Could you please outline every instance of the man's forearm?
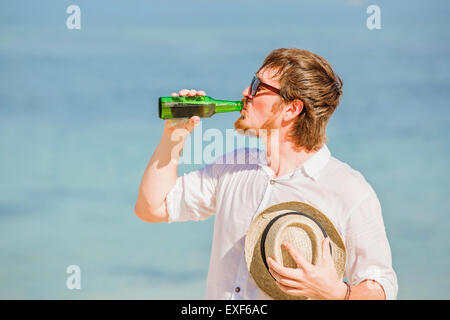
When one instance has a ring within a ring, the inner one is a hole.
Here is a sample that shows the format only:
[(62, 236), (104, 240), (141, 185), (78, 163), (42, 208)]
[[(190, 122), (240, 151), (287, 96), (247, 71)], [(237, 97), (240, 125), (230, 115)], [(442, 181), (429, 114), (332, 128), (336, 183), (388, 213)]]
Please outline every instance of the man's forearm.
[(143, 220), (150, 222), (154, 222), (167, 221), (165, 201), (167, 195), (176, 183), (177, 176), (177, 167), (182, 149), (189, 131), (183, 129), (171, 130), (166, 125), (161, 139), (150, 160), (145, 170), (140, 186), (137, 200), (135, 208), (135, 213)]

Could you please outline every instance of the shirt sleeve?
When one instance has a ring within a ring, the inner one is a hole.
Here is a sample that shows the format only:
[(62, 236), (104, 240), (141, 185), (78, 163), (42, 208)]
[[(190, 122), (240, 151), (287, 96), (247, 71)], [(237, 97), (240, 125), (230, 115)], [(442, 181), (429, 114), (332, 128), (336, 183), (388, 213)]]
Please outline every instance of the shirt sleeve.
[(392, 259), (391, 252), (384, 225), (380, 203), (374, 191), (372, 189), (355, 207), (352, 211), (346, 225), (346, 238), (345, 238), (347, 253), (346, 277), (352, 285), (356, 285), (365, 280), (376, 280), (383, 288), (387, 300), (392, 300), (396, 299), (398, 290), (397, 278), (392, 266)]
[(215, 214), (216, 210), (216, 189), (217, 181), (215, 164), (212, 163), (199, 170), (193, 171), (185, 174), (177, 178), (176, 183), (167, 195), (166, 200), (168, 215), (168, 223), (184, 221), (194, 220), (192, 221), (204, 220)]

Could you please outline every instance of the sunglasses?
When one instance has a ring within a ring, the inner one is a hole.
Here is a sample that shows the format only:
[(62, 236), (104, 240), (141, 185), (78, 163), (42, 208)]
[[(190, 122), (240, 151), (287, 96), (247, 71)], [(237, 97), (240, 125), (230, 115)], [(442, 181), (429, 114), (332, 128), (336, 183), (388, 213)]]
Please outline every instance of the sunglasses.
[(253, 78), (249, 88), (248, 96), (249, 96), (251, 100), (256, 94), (260, 86), (265, 88), (279, 95), (280, 95), (280, 91), (279, 89), (262, 82), (261, 81), (256, 75)]

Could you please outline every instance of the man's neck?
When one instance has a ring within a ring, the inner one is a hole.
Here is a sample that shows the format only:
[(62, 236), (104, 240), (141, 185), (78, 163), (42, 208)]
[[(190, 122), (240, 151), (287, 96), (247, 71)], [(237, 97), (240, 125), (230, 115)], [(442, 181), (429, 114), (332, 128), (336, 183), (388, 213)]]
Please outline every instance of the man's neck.
[(304, 148), (298, 148), (294, 149), (293, 142), (287, 141), (285, 137), (280, 137), (280, 139), (265, 139), (267, 165), (271, 168), (274, 173), (274, 178), (282, 176), (294, 171), (297, 168), (303, 164), (314, 155), (317, 151), (308, 151)]

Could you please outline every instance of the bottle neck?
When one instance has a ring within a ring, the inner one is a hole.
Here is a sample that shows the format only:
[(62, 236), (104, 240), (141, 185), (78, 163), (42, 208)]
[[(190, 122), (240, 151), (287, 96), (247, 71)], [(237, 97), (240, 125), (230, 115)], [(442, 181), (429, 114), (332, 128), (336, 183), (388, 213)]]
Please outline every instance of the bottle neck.
[(216, 105), (215, 110), (216, 113), (222, 113), (227, 112), (238, 111), (242, 110), (243, 106), (243, 102), (241, 101), (218, 100), (217, 100), (214, 101)]

